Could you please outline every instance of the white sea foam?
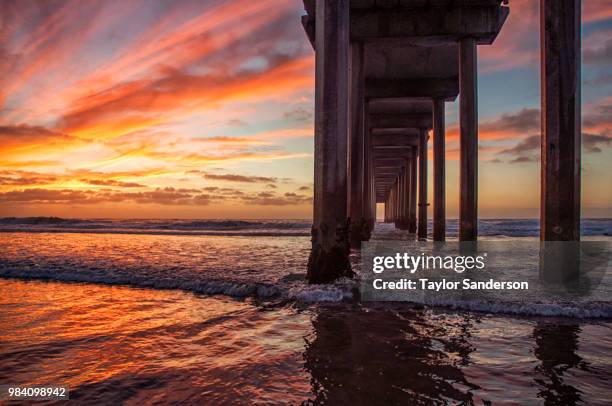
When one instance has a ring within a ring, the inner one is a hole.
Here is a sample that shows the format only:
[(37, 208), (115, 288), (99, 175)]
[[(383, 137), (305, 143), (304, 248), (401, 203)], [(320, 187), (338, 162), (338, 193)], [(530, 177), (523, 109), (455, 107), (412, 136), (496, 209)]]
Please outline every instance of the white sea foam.
[[(151, 279), (120, 277), (97, 276), (70, 272), (49, 272), (41, 268), (25, 272), (14, 272), (0, 271), (0, 277), (24, 279), (46, 280), (117, 285), (127, 285), (135, 287), (159, 289), (178, 289), (199, 294), (216, 295), (224, 295), (234, 297), (255, 297), (259, 299), (282, 298), (304, 303), (335, 302), (356, 300), (355, 293), (359, 283), (355, 280), (342, 279), (333, 284), (325, 285), (309, 285), (305, 282), (280, 283), (275, 285), (214, 280), (203, 280), (183, 281), (169, 278)], [(409, 303), (460, 310), (526, 316), (570, 317), (575, 318), (612, 318), (612, 302), (593, 302), (583, 301), (576, 303), (557, 301), (534, 303), (449, 298), (429, 296), (425, 298), (412, 298)]]
[[(47, 234), (22, 232), (18, 233), (0, 233), (0, 277), (9, 278), (120, 285), (156, 289), (177, 289), (199, 294), (257, 298), (261, 300), (280, 299), (306, 303), (353, 301), (360, 299), (359, 280), (342, 279), (331, 285), (307, 285), (304, 273), (310, 244), (306, 238), (283, 237), (279, 238), (251, 238), (187, 236), (176, 237), (152, 235), (148, 236), (84, 234), (58, 234), (51, 236)], [(581, 318), (612, 318), (612, 303), (606, 300), (583, 299), (579, 302), (561, 301), (524, 302), (509, 300), (470, 299), (445, 296), (415, 298), (411, 302), (431, 306), (440, 306), (460, 310), (532, 316), (563, 316)], [(508, 267), (517, 279), (521, 274), (536, 277), (517, 262)], [(236, 222), (206, 223), (208, 227), (260, 227)], [(201, 224), (190, 223), (183, 227), (197, 227)], [(353, 259), (358, 266), (358, 255), (353, 255)], [(144, 221), (143, 227), (152, 225)], [(267, 222), (278, 227), (279, 223)], [(604, 286), (612, 286), (608, 280)]]

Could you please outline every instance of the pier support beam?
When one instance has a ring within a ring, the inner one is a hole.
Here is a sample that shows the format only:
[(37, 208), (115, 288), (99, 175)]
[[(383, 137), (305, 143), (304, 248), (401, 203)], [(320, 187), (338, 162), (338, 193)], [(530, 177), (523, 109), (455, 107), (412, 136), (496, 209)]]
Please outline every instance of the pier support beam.
[(403, 166), (399, 172), (397, 180), (398, 184), (398, 217), (396, 223), (396, 227), (400, 229), (404, 229), (404, 210), (405, 198), (404, 196), (405, 192), (404, 183), (404, 179)]
[(427, 161), (428, 156), (427, 139), (428, 138), (427, 129), (421, 127), (419, 137), (419, 188), (418, 186), (419, 193), (418, 200), (419, 198), (418, 221), (418, 239), (427, 239), (427, 179), (428, 181), (427, 170), (428, 166)]
[(401, 191), (400, 214), (400, 218), (398, 226), (401, 230), (409, 230), (409, 185), (409, 174), (408, 161), (407, 159), (400, 173), (400, 187)]
[(350, 142), (349, 146), (350, 152), (349, 160), (350, 174), (349, 215), (351, 220), (350, 229), (350, 243), (352, 247), (359, 248), (364, 237), (365, 230), (367, 226), (365, 212), (369, 207), (368, 203), (364, 197), (365, 184), (364, 173), (364, 90), (365, 83), (364, 76), (364, 47), (362, 43), (356, 42), (351, 44), (350, 78), (351, 82), (350, 103)]
[(384, 204), (384, 222), (387, 223), (388, 221), (388, 199)]
[(459, 74), (460, 96), (460, 208), (459, 237), (460, 241), (475, 241), (477, 237), (477, 194), (478, 138), (477, 89), (477, 51), (475, 38), (462, 38), (459, 43)]
[(541, 123), (542, 129), (541, 152), (541, 225), (540, 240), (545, 241), (580, 241), (581, 181), (580, 167), (581, 162), (581, 0), (541, 0), (540, 18), (541, 22)]
[(321, 283), (330, 282), (342, 276), (353, 276), (349, 259), (350, 248), (348, 231), (347, 200), (348, 104), (349, 94), (348, 66), (349, 62), (349, 0), (338, 0), (332, 1), (316, 0), (315, 70), (316, 79), (315, 92), (315, 143), (314, 166), (314, 210), (312, 234), (312, 248), (308, 262), (307, 278), (310, 283)]
[(416, 211), (417, 201), (417, 148), (413, 148), (411, 153), (412, 158), (410, 164), (410, 190), (409, 213), (409, 233), (416, 233), (417, 229)]
[[(364, 105), (363, 109), (364, 119), (364, 176), (363, 195), (365, 212), (366, 228), (363, 235), (363, 240), (369, 240), (375, 219), (375, 215), (371, 214), (375, 211), (374, 173), (371, 146), (371, 134), (369, 122), (368, 105), (366, 100), (364, 98)], [(374, 209), (372, 209), (372, 204), (374, 204)]]
[(392, 210), (391, 221), (394, 223), (396, 219), (396, 197), (395, 188), (395, 184), (394, 182), (391, 191), (391, 200)]
[(434, 241), (445, 241), (445, 222), (446, 218), (445, 213), (445, 117), (445, 108), (443, 99), (435, 99), (433, 102), (433, 127), (434, 137), (433, 154), (434, 166), (433, 170), (434, 174), (434, 187), (433, 236)]

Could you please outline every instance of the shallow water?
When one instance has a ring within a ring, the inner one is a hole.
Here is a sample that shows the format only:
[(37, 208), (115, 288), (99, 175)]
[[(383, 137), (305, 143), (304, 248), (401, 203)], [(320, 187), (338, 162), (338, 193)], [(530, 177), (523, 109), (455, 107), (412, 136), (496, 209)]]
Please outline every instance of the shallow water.
[[(310, 236), (311, 221), (307, 220), (185, 220), (177, 219), (72, 219), (52, 217), (27, 217), (23, 218), (5, 217), (0, 219), (0, 231), (9, 232), (56, 232), (126, 234), (196, 235), (271, 236)], [(539, 219), (479, 219), (478, 224), (479, 236), (514, 237), (537, 237), (539, 233)], [(612, 219), (581, 219), (581, 236), (612, 236)], [(450, 238), (457, 238), (459, 224), (457, 219), (446, 219), (446, 235)], [(432, 222), (429, 218), (428, 226), (431, 236)]]
[(245, 404), (297, 404), (308, 401), (327, 404), (441, 404), (445, 403), (542, 404), (608, 404), (612, 376), (612, 323), (563, 319), (527, 319), (462, 312), (449, 312), (398, 305), (366, 307), (356, 304), (323, 304), (304, 306), (231, 299), (223, 296), (202, 296), (180, 291), (34, 281), (0, 280), (0, 383), (64, 383), (70, 386), (70, 398), (78, 404)]
[[(345, 280), (330, 286), (307, 286), (303, 278), (310, 245), (309, 237), (289, 235), (263, 236), (217, 235), (146, 232), (132, 233), (51, 232), (42, 228), (30, 233), (25, 230), (0, 232), (0, 384), (69, 384), (71, 398), (76, 404), (368, 404), (580, 404), (609, 404), (612, 375), (612, 320), (598, 309), (597, 318), (563, 318), (494, 314), (500, 307), (483, 307), (478, 312), (408, 304), (358, 303), (354, 293), (359, 283)], [(375, 237), (399, 238), (402, 234), (380, 226)], [(545, 314), (588, 314), (557, 307)], [(222, 227), (246, 227), (242, 225), (223, 223)], [(352, 260), (358, 266), (359, 255), (355, 251)]]
[[(358, 280), (343, 280), (331, 285), (308, 286), (305, 281), (305, 270), (310, 248), (310, 238), (288, 236), (262, 237), (227, 235), (185, 235), (80, 233), (0, 232), (0, 277), (8, 278), (97, 283), (161, 289), (178, 289), (195, 293), (222, 294), (234, 297), (255, 297), (259, 299), (284, 299), (302, 302), (356, 300), (360, 284)], [(612, 273), (608, 272), (596, 290), (587, 296), (561, 301), (533, 289), (514, 298), (507, 290), (490, 299), (487, 294), (476, 298), (457, 296), (411, 297), (412, 302), (442, 305), (489, 312), (540, 315), (612, 318)], [(521, 252), (515, 259), (507, 255), (497, 259), (503, 263), (502, 269), (496, 269), (496, 276), (509, 275), (516, 280), (530, 280), (531, 286), (537, 285), (538, 242), (532, 237), (503, 238), (498, 251)], [(385, 245), (391, 244), (383, 238), (403, 239), (409, 248), (421, 252), (419, 246), (401, 231), (393, 230), (392, 225), (378, 225), (373, 236)], [(359, 274), (360, 251), (352, 251), (353, 268)], [(485, 244), (494, 241), (499, 237), (482, 237)], [(610, 247), (610, 237), (587, 237), (607, 240)]]

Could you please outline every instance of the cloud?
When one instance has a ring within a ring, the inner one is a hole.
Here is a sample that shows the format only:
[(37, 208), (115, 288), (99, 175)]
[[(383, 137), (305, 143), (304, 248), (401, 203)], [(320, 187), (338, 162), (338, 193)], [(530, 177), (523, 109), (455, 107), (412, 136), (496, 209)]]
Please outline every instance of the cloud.
[(200, 195), (194, 195), (188, 192), (171, 188), (159, 188), (150, 191), (136, 192), (116, 192), (108, 190), (94, 191), (96, 190), (53, 189), (49, 189), (33, 188), (0, 193), (0, 203), (21, 203), (38, 204), (42, 203), (47, 204), (72, 204), (85, 205), (105, 203), (116, 203), (129, 201), (142, 204), (175, 205), (190, 205), (195, 204), (195, 199)]
[(221, 136), (212, 136), (214, 137), (199, 138), (201, 137), (191, 139), (192, 142), (203, 143), (211, 143), (218, 144), (218, 148), (223, 148), (228, 145), (231, 146), (236, 145), (242, 147), (272, 145), (267, 142), (250, 137), (243, 137)]
[(132, 182), (126, 182), (109, 179), (110, 180), (98, 179), (80, 179), (81, 182), (91, 185), (98, 186), (109, 186), (127, 188), (131, 188), (144, 187), (144, 185), (138, 183)]
[(582, 140), (583, 146), (588, 152), (597, 153), (601, 153), (603, 148), (609, 147), (612, 143), (612, 136), (598, 135), (599, 134), (582, 133)]
[(193, 199), (199, 195), (193, 195), (188, 191), (179, 190), (172, 188), (159, 188), (153, 191), (141, 192), (121, 192), (108, 195), (111, 201), (125, 201), (127, 200), (142, 204), (180, 205), (193, 204)]
[(0, 126), (0, 146), (2, 149), (2, 153), (9, 148), (30, 146), (35, 145), (64, 144), (75, 142), (75, 138), (63, 132), (57, 131), (40, 126), (33, 126), (25, 124), (19, 124), (17, 125), (4, 125)]
[(0, 185), (5, 186), (27, 186), (46, 185), (51, 184), (57, 180), (56, 176), (18, 170), (17, 171), (11, 170), (2, 170), (0, 173)]
[(584, 81), (584, 84), (587, 86), (598, 87), (603, 86), (607, 86), (611, 84), (612, 84), (612, 74), (604, 74), (593, 79)]
[(165, 187), (145, 191), (131, 192), (116, 191), (111, 189), (91, 190), (34, 188), (9, 191), (0, 193), (0, 204), (20, 204), (24, 205), (35, 204), (85, 205), (128, 202), (151, 205), (176, 206), (200, 206), (218, 203), (231, 204), (243, 204), (267, 206), (282, 206), (307, 204), (311, 202), (312, 197), (291, 193), (279, 195), (272, 191), (252, 192), (246, 192), (232, 188), (205, 187), (201, 190), (195, 189)]
[[(495, 141), (505, 139), (519, 139), (521, 144), (516, 147), (522, 149), (529, 149), (535, 147), (538, 142), (539, 136), (535, 135), (541, 133), (540, 120), (541, 114), (539, 108), (523, 108), (515, 112), (508, 113), (482, 121), (479, 125), (479, 141)], [(582, 122), (583, 133), (607, 136), (612, 135), (612, 98), (605, 98), (581, 107), (583, 111)], [(456, 123), (447, 130), (447, 139), (459, 139), (459, 127)], [(509, 148), (502, 151), (507, 153)]]
[(603, 135), (612, 135), (612, 98), (601, 100), (591, 105), (587, 105), (583, 109), (589, 111), (583, 115), (582, 121), (583, 125), (583, 129), (590, 133), (597, 133)]
[(16, 161), (10, 160), (8, 161), (0, 161), (0, 167), (5, 168), (22, 168), (41, 167), (45, 167), (61, 165), (59, 161), (49, 160), (28, 160), (24, 161), (20, 160)]
[(537, 157), (529, 156), (520, 156), (513, 159), (508, 163), (515, 164), (520, 163), (524, 163), (537, 162), (538, 160), (538, 158)]
[(588, 0), (583, 2), (582, 1), (583, 7), (583, 20), (588, 23), (600, 21), (612, 18), (612, 9), (608, 0)]
[[(486, 74), (511, 70), (518, 68), (530, 67), (537, 68), (540, 60), (540, 25), (539, 0), (510, 0), (510, 13), (493, 46), (479, 47), (479, 59), (480, 71)], [(609, 0), (588, 0), (582, 2), (583, 8), (582, 15), (583, 25), (600, 21), (612, 19), (612, 10)], [(596, 60), (609, 60), (610, 55), (608, 45), (592, 49), (588, 39), (584, 41), (583, 49), (585, 53), (585, 63), (592, 63)]]
[[(499, 152), (499, 154), (512, 155), (518, 157), (511, 163), (528, 162), (538, 160), (541, 147), (541, 137), (538, 135), (534, 135), (523, 139), (513, 147), (505, 149)], [(609, 147), (612, 143), (612, 137), (603, 135), (586, 133), (582, 133), (582, 145), (586, 152), (595, 153), (601, 153), (603, 148)]]
[[(479, 140), (491, 140), (516, 137), (523, 137), (528, 134), (540, 131), (540, 110), (537, 108), (524, 108), (515, 112), (503, 114), (497, 117), (490, 118), (479, 123)], [(457, 123), (449, 127), (447, 131), (447, 138), (459, 139), (459, 124)]]
[(539, 57), (539, 6), (538, 1), (530, 0), (511, 0), (510, 5), (510, 13), (495, 42), (492, 46), (479, 47), (478, 51), (480, 70), (484, 73), (491, 73), (511, 70), (517, 68), (537, 64)]
[(174, 152), (167, 152), (145, 148), (141, 148), (134, 151), (135, 155), (186, 165), (200, 165), (218, 162), (241, 161), (263, 161), (301, 158), (310, 156), (309, 154), (301, 153), (290, 153), (282, 151), (274, 151), (265, 153), (254, 151), (223, 153), (219, 153), (207, 155), (194, 153), (184, 153), (180, 151)]
[(62, 117), (59, 128), (85, 138), (111, 138), (164, 122), (171, 116), (175, 119), (187, 113), (213, 107), (221, 103), (252, 98), (270, 98), (279, 97), (310, 85), (313, 80), (310, 73), (312, 62), (311, 58), (292, 60), (280, 60), (279, 64), (264, 72), (249, 73), (195, 75), (175, 70), (156, 80), (134, 82), (120, 85), (114, 90), (116, 96), (104, 101), (71, 111)]
[(239, 119), (232, 119), (227, 121), (227, 125), (232, 126), (243, 127), (247, 127), (248, 125), (249, 124), (244, 121)]
[(519, 155), (539, 150), (541, 146), (541, 139), (540, 135), (534, 135), (523, 139), (517, 144), (511, 148), (505, 149), (499, 152), (501, 154)]
[(77, 204), (92, 204), (102, 202), (97, 198), (95, 193), (89, 191), (71, 190), (64, 190), (42, 189), (30, 189), (11, 191), (0, 193), (0, 203), (39, 203), (62, 204), (70, 203)]
[(536, 108), (524, 108), (519, 111), (514, 113), (503, 114), (498, 118), (494, 120), (482, 123), (479, 128), (484, 132), (506, 132), (519, 133), (532, 132), (540, 129), (540, 110)]
[(612, 62), (612, 30), (607, 31), (598, 31), (588, 37), (584, 40), (584, 44), (582, 52), (584, 64), (606, 64)]
[(255, 195), (244, 196), (242, 200), (250, 204), (265, 206), (277, 206), (298, 205), (307, 204), (312, 202), (312, 197), (300, 195), (293, 193), (286, 193), (281, 196), (279, 196), (272, 192), (262, 192)]
[(283, 113), (283, 118), (293, 121), (300, 122), (312, 122), (314, 115), (314, 111), (310, 108), (298, 108), (293, 110)]
[(231, 182), (248, 183), (275, 183), (278, 179), (270, 177), (253, 176), (249, 176), (234, 174), (204, 174), (205, 178), (212, 180), (219, 180)]

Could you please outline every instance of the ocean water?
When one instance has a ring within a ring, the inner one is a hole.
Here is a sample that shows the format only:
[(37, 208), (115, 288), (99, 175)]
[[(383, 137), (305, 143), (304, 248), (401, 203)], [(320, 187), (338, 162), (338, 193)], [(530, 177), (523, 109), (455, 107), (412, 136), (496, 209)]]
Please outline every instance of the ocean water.
[[(460, 302), (444, 307), (411, 303), (360, 303), (357, 280), (344, 280), (329, 286), (309, 286), (303, 281), (310, 244), (308, 221), (69, 220), (52, 218), (4, 219), (0, 220), (0, 384), (69, 384), (71, 397), (76, 404), (444, 404), (609, 404), (612, 375), (612, 303), (604, 300), (592, 305), (551, 303), (522, 312), (497, 304), (476, 307)], [(537, 242), (537, 220), (485, 220), (479, 225), (483, 239)], [(612, 220), (589, 220), (582, 223), (586, 239), (609, 240)], [(378, 225), (375, 236), (382, 239), (406, 237), (387, 225)], [(357, 273), (360, 253), (351, 254)]]
[[(163, 289), (176, 289), (202, 294), (222, 294), (234, 297), (254, 297), (261, 300), (278, 299), (309, 303), (313, 302), (354, 300), (358, 298), (359, 279), (338, 281), (334, 284), (309, 286), (305, 281), (305, 270), (310, 248), (310, 223), (303, 221), (262, 220), (258, 221), (217, 220), (200, 221), (186, 220), (81, 220), (50, 218), (0, 218), (0, 277), (9, 278), (94, 283)], [(600, 299), (612, 295), (612, 279), (603, 284), (610, 287), (593, 300), (576, 303), (546, 301), (538, 305), (517, 307), (502, 300), (484, 303), (461, 300), (443, 304), (453, 307), (502, 313), (591, 317), (612, 317), (612, 302)], [(482, 241), (526, 242), (529, 246), (534, 242), (531, 262), (537, 263), (537, 240), (533, 233), (535, 220), (485, 220), (481, 222)], [(585, 239), (605, 240), (611, 242), (612, 220), (585, 220)], [(372, 240), (415, 240), (407, 232), (394, 229), (392, 224), (377, 224)], [(520, 257), (508, 262), (505, 271), (520, 279), (536, 278), (535, 272)], [(353, 269), (359, 274), (360, 252), (352, 252)], [(454, 224), (449, 227), (452, 241)]]
[(195, 405), (276, 404), (383, 405), (438, 404), (609, 405), (612, 370), (612, 325), (609, 321), (541, 318), (517, 318), (483, 313), (455, 312), (395, 305), (366, 306), (355, 303), (324, 303), (305, 305), (193, 294), (178, 290), (145, 289), (129, 287), (0, 279), (0, 383), (60, 383), (70, 385), (71, 404), (134, 405), (176, 404)]
[[(296, 236), (310, 236), (311, 221), (305, 220), (153, 220), (131, 219), (68, 219), (53, 217), (35, 217), (21, 218), (5, 217), (0, 219), (0, 231), (9, 232), (72, 232), (137, 234), (197, 235)], [(539, 233), (539, 219), (480, 219), (478, 227), (480, 236), (514, 237), (537, 237)], [(612, 219), (583, 219), (581, 225), (581, 235), (586, 236), (612, 236)], [(458, 221), (454, 219), (447, 219), (447, 237), (456, 238), (458, 234)], [(432, 227), (431, 218), (429, 224), (430, 234)]]

